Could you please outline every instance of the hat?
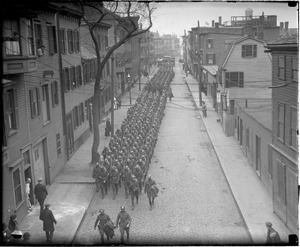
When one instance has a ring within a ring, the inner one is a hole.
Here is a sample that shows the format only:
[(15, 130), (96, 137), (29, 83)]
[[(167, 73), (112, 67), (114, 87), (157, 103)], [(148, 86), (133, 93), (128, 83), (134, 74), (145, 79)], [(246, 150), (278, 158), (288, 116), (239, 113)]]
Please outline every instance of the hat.
[(125, 206), (121, 206), (121, 211), (125, 211)]
[(266, 222), (266, 226), (268, 227), (271, 227), (272, 225), (272, 223), (270, 222)]
[(100, 209), (99, 211), (100, 213), (104, 213), (104, 209)]
[(46, 202), (45, 207), (49, 207), (50, 205), (51, 204), (47, 203)]
[(10, 219), (12, 219), (13, 220), (17, 218), (18, 217), (14, 214), (12, 215), (10, 215)]
[(40, 182), (44, 179), (42, 178), (40, 178), (39, 177), (38, 182)]

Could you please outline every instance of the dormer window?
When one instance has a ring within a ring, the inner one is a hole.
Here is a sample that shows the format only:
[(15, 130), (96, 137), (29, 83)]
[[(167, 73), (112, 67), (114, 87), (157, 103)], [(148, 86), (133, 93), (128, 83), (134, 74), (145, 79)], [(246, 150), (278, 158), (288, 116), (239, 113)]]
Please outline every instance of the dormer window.
[(251, 45), (242, 45), (242, 57), (244, 58), (248, 58), (257, 57), (257, 46), (255, 43), (254, 45), (250, 44)]
[(21, 55), (20, 42), (20, 28), (18, 20), (4, 20), (3, 29), (3, 37), (4, 41), (5, 53), (7, 56), (14, 56)]

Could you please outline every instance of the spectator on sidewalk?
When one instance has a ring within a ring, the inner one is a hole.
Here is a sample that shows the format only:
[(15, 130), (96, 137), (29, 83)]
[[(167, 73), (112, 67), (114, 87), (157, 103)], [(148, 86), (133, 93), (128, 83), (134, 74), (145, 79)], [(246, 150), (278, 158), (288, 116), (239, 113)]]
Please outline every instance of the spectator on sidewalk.
[(44, 208), (44, 202), (48, 194), (48, 192), (46, 186), (41, 183), (43, 180), (43, 178), (39, 178), (38, 180), (38, 184), (35, 185), (34, 192), (35, 196), (38, 201), (40, 205), (40, 214)]
[(202, 100), (202, 107), (203, 117), (207, 117), (207, 107), (204, 100), (203, 102)]
[(25, 187), (26, 199), (26, 203), (28, 210), (28, 212), (32, 211), (30, 199), (30, 189), (31, 179), (29, 178), (28, 177), (25, 183)]
[(15, 231), (16, 230), (18, 230), (18, 225), (17, 218), (16, 214), (14, 214), (10, 216), (10, 219), (8, 225), (8, 229), (9, 229), (11, 233)]
[(12, 239), (11, 231), (10, 231), (5, 223), (3, 223), (3, 229), (1, 243), (3, 243), (5, 245), (9, 245), (11, 243)]
[(105, 133), (105, 137), (106, 137), (110, 136), (111, 128), (111, 123), (109, 118), (107, 118), (106, 121)]
[(172, 92), (172, 91), (171, 87), (168, 92), (169, 102), (171, 102), (171, 101), (174, 96)]
[(55, 228), (54, 227), (54, 223), (57, 224), (57, 222), (51, 210), (49, 209), (50, 205), (51, 204), (46, 203), (45, 205), (45, 209), (41, 212), (40, 216), (40, 220), (44, 221), (43, 222), (43, 230), (45, 231), (46, 235), (47, 242), (50, 243), (52, 242), (52, 240)]
[(274, 245), (281, 243), (281, 240), (279, 235), (277, 231), (273, 228), (272, 227), (272, 223), (270, 222), (266, 222), (267, 232), (267, 244), (273, 245), (276, 244)]
[(22, 244), (25, 245), (29, 246), (30, 244), (30, 236), (31, 236), (29, 232), (25, 232), (23, 235), (23, 239)]

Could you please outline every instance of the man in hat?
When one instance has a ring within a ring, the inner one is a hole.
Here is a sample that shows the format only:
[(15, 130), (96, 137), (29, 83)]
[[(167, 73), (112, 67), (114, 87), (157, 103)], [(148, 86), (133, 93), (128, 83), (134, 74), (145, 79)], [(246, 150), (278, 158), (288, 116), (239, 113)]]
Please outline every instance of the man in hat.
[(54, 223), (57, 224), (57, 222), (51, 210), (49, 209), (50, 205), (51, 204), (46, 203), (45, 205), (45, 209), (41, 212), (40, 216), (40, 220), (44, 221), (43, 222), (43, 230), (45, 231), (46, 235), (47, 242), (50, 243), (52, 242), (53, 234), (55, 229), (54, 227)]
[(266, 222), (267, 232), (267, 244), (273, 244), (271, 245), (281, 243), (281, 241), (280, 237), (278, 233), (275, 229), (272, 228), (272, 223), (270, 222)]
[[(104, 235), (105, 233), (107, 237), (107, 241), (109, 241), (110, 236), (112, 238), (114, 235), (113, 229), (114, 227), (110, 218), (105, 212), (104, 209), (100, 209), (99, 211), (100, 213), (97, 217), (94, 226), (95, 231), (97, 226), (101, 237), (101, 242), (103, 245), (104, 241)], [(109, 225), (111, 227), (106, 227)]]
[(34, 192), (35, 196), (38, 201), (40, 205), (40, 213), (44, 208), (44, 201), (46, 198), (48, 194), (48, 192), (46, 186), (41, 183), (43, 179), (41, 178), (38, 179), (38, 184), (35, 185)]
[(131, 218), (129, 214), (125, 211), (125, 207), (123, 206), (122, 205), (121, 210), (118, 214), (116, 222), (116, 227), (120, 226), (119, 227), (121, 236), (121, 243), (124, 243), (124, 231), (126, 231), (127, 237), (127, 243), (129, 240), (129, 231), (131, 223)]

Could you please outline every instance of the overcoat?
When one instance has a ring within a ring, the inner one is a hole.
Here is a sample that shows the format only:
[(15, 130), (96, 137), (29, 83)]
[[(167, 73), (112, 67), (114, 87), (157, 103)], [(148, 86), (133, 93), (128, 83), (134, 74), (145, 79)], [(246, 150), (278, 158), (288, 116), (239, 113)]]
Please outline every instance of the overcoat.
[(48, 192), (46, 186), (42, 184), (38, 183), (39, 184), (35, 185), (34, 192), (35, 195), (38, 200), (41, 199), (45, 199), (48, 194)]
[(43, 222), (43, 230), (45, 231), (49, 231), (51, 232), (55, 230), (54, 226), (54, 222), (55, 224), (57, 223), (56, 220), (53, 215), (52, 211), (46, 207), (41, 213), (40, 218)]

